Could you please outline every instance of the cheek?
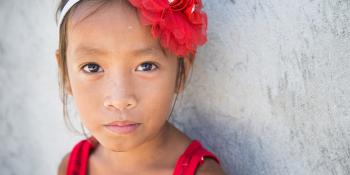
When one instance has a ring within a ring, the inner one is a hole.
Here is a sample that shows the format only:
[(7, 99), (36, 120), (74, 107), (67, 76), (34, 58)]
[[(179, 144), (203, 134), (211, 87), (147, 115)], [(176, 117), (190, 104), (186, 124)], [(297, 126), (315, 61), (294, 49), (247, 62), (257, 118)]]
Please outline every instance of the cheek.
[(76, 75), (74, 74), (70, 74), (70, 81), (72, 93), (74, 100), (75, 105), (79, 114), (81, 120), (89, 130), (93, 130), (95, 124), (99, 123), (98, 121), (98, 117), (94, 117), (95, 114), (96, 116), (96, 109), (98, 109), (101, 107), (101, 103), (104, 104), (101, 101), (100, 89), (101, 89), (99, 84), (86, 81), (83, 80)]
[(100, 108), (103, 107), (103, 103), (100, 99), (99, 91), (97, 89), (99, 88), (93, 87), (87, 87), (81, 84), (77, 86), (76, 87), (76, 93), (74, 97), (75, 103), (76, 106), (79, 113), (79, 116), (82, 122), (90, 131), (90, 132), (94, 132), (99, 129), (101, 123), (103, 123), (103, 119), (105, 119), (100, 116), (102, 116), (99, 111)]
[(163, 74), (162, 77), (150, 82), (144, 82), (143, 85), (137, 85), (135, 90), (139, 93), (137, 93), (140, 100), (139, 105), (143, 106), (149, 116), (145, 119), (151, 122), (155, 122), (159, 121), (162, 122), (168, 119), (172, 105), (173, 100), (175, 92), (175, 83), (176, 75), (172, 72), (168, 72), (167, 74)]

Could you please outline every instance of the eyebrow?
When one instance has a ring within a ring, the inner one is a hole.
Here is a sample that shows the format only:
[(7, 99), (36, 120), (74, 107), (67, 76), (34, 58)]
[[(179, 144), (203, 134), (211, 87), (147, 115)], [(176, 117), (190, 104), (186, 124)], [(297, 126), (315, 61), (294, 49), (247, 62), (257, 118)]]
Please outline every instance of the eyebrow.
[[(75, 49), (76, 54), (80, 56), (81, 55), (107, 55), (108, 53), (108, 51), (95, 47), (88, 46), (84, 45), (82, 45)], [(156, 48), (151, 46), (150, 47), (146, 47), (138, 49), (133, 50), (129, 53), (132, 53), (130, 54), (137, 57), (141, 55), (158, 55), (163, 54), (165, 59), (166, 55), (166, 52), (161, 47), (161, 52), (158, 52)]]
[(157, 51), (158, 50), (154, 47), (145, 47), (147, 48), (143, 48), (136, 50), (132, 51), (135, 53), (133, 53), (135, 56), (144, 55), (152, 54), (157, 55), (163, 54), (164, 58), (166, 57), (166, 54), (164, 50), (162, 49), (161, 48), (161, 52)]
[(103, 55), (107, 54), (107, 52), (101, 49), (100, 49), (93, 47), (91, 47), (82, 45), (80, 46), (76, 49), (75, 50), (76, 54), (79, 55)]

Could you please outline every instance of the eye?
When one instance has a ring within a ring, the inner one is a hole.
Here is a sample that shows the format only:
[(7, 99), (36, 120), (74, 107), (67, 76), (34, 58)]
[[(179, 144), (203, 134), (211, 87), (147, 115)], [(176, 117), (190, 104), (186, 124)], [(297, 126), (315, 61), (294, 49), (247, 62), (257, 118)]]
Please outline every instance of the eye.
[(153, 70), (158, 68), (159, 67), (155, 64), (151, 62), (146, 62), (144, 63), (143, 63), (137, 67), (136, 71), (144, 71), (148, 72), (149, 71), (153, 71)]
[(101, 67), (98, 65), (94, 63), (90, 63), (85, 65), (81, 68), (87, 73), (96, 73), (101, 72), (103, 71)]

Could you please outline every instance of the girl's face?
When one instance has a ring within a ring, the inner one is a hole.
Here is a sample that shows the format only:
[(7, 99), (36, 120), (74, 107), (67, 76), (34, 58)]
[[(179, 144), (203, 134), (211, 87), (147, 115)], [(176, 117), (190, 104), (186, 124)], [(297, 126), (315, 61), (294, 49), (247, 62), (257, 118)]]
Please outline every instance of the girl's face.
[(136, 12), (127, 3), (120, 2), (110, 2), (100, 8), (93, 2), (83, 2), (69, 17), (67, 32), (67, 65), (69, 80), (68, 92), (73, 96), (82, 121), (96, 139), (107, 148), (117, 151), (125, 151), (148, 141), (157, 136), (165, 125), (172, 106), (174, 96), (178, 62), (176, 56), (163, 52), (158, 41), (151, 36), (150, 28), (141, 25)]

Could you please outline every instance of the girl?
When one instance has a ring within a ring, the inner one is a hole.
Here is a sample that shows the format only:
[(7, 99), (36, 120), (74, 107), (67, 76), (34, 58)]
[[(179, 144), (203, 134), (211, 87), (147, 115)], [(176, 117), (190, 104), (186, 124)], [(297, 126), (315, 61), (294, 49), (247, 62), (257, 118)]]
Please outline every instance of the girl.
[(148, 174), (152, 175), (161, 174), (189, 175), (198, 174), (223, 174), (219, 161), (212, 153), (203, 148), (199, 141), (191, 140), (185, 135), (168, 122), (177, 95), (183, 91), (184, 85), (193, 62), (197, 46), (206, 43), (207, 18), (205, 13), (201, 11), (202, 3), (198, 0), (62, 0), (58, 8), (60, 37), (59, 46), (56, 55), (59, 68), (61, 93), (66, 112), (66, 103), (68, 95), (72, 96), (82, 122), (91, 134), (90, 138), (83, 140), (76, 145), (71, 152), (64, 157), (59, 167), (58, 175), (71, 175)]

